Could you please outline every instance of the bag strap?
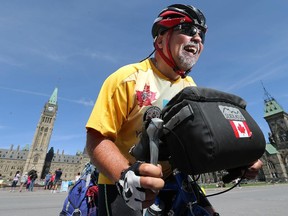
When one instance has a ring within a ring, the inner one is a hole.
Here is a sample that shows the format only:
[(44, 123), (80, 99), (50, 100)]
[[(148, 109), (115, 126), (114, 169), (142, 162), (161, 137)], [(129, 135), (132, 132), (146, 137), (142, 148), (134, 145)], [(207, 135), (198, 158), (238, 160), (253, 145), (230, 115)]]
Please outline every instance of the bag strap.
[(86, 195), (88, 188), (85, 188), (85, 194), (82, 199), (79, 203), (80, 204), (76, 206), (71, 200), (70, 198), (70, 194), (71, 196), (72, 194), (73, 189), (80, 184), (82, 180), (85, 181), (82, 179), (76, 183), (70, 191), (68, 197), (68, 203), (71, 204), (74, 209), (79, 209), (79, 208), (81, 205), (86, 196)]
[(167, 130), (162, 131), (164, 132), (162, 133), (167, 134), (177, 126), (181, 123), (187, 118), (191, 116), (194, 116), (193, 108), (188, 104), (183, 107), (173, 116), (171, 118), (163, 127), (169, 130)]

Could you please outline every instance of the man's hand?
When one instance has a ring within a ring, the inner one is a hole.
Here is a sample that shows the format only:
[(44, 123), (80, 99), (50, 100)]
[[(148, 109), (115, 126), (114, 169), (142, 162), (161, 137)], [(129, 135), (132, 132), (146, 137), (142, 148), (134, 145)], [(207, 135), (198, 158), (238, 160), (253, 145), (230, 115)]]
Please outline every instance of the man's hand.
[(222, 177), (222, 179), (224, 183), (228, 183), (235, 179), (239, 177), (242, 177), (248, 179), (253, 179), (257, 176), (259, 171), (262, 167), (263, 163), (258, 158), (258, 160), (251, 164), (245, 167), (241, 167), (228, 170), (229, 173), (226, 175)]
[(146, 197), (145, 201), (142, 202), (142, 208), (146, 208), (153, 204), (155, 200), (155, 199), (159, 192), (164, 186), (164, 180), (162, 179), (163, 175), (162, 172), (162, 168), (160, 165), (156, 166), (152, 164), (146, 163), (142, 163), (139, 169), (140, 176), (141, 174), (140, 181), (141, 187), (145, 189), (145, 193)]
[(245, 175), (244, 177), (248, 179), (253, 179), (257, 176), (259, 171), (262, 167), (263, 165), (262, 160), (261, 162), (258, 158), (258, 160), (254, 162), (251, 166), (246, 169)]
[(120, 194), (123, 198), (129, 207), (135, 210), (139, 210), (147, 207), (153, 204), (156, 197), (160, 189), (162, 189), (164, 185), (163, 179), (161, 179), (162, 175), (162, 170), (160, 166), (156, 166), (151, 164), (137, 162), (127, 169), (123, 171), (119, 180), (116, 184), (118, 188)]

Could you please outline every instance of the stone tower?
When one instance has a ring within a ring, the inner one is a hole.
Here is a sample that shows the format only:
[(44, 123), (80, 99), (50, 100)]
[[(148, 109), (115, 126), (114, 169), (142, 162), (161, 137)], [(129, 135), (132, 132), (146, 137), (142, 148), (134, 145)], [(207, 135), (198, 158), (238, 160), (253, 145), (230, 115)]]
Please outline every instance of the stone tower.
[(42, 112), (36, 129), (31, 147), (30, 147), (26, 162), (24, 168), (23, 172), (27, 171), (28, 172), (33, 169), (36, 170), (39, 178), (42, 172), (44, 165), (46, 156), (50, 141), (51, 136), (53, 131), (54, 123), (56, 119), (57, 109), (58, 111), (57, 98), (58, 90), (59, 89), (55, 88), (48, 102), (45, 103), (44, 107)]
[(278, 178), (287, 180), (288, 176), (288, 171), (287, 173), (288, 167), (288, 115), (277, 101), (269, 94), (265, 88), (264, 89), (266, 98), (264, 101), (264, 118), (268, 124), (271, 132), (269, 134), (269, 142), (266, 146), (266, 153), (264, 158), (267, 163), (266, 177)]
[(264, 87), (266, 98), (264, 101), (265, 105), (264, 116), (264, 118), (267, 122), (269, 126), (271, 133), (269, 136), (269, 140), (271, 144), (272, 144), (279, 150), (284, 149), (288, 149), (288, 115), (276, 100), (272, 97), (271, 97)]

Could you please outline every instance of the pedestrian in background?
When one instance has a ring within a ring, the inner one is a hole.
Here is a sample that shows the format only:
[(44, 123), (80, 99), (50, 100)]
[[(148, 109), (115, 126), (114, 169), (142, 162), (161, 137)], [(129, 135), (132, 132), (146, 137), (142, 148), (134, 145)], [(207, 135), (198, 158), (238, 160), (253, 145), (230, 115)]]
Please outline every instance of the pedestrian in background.
[(53, 193), (55, 193), (57, 191), (58, 185), (60, 181), (62, 175), (62, 171), (61, 168), (58, 168), (55, 172), (55, 179), (53, 185)]
[(20, 185), (19, 192), (22, 192), (22, 189), (25, 184), (27, 184), (28, 180), (28, 172), (25, 172), (21, 177), (20, 181)]
[(14, 192), (17, 184), (19, 180), (20, 176), (21, 178), (20, 171), (17, 171), (13, 179), (10, 192)]
[(81, 176), (80, 172), (79, 171), (75, 177), (75, 183), (79, 180)]
[(51, 172), (48, 172), (45, 177), (44, 190), (48, 189), (49, 184), (52, 174)]
[(51, 192), (53, 191), (51, 190), (53, 187), (54, 182), (55, 178), (55, 174), (52, 174), (50, 178), (49, 184), (48, 185), (48, 189), (52, 191)]
[(28, 174), (30, 178), (30, 180), (29, 191), (32, 192), (33, 191), (35, 182), (38, 177), (37, 172), (36, 170), (31, 170)]

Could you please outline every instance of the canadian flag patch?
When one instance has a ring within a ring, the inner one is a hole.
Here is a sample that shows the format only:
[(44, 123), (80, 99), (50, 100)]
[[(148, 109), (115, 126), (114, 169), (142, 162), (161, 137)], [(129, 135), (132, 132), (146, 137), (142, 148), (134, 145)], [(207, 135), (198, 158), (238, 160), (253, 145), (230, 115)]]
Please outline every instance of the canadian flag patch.
[(246, 122), (247, 121), (230, 121), (230, 123), (233, 129), (234, 133), (237, 139), (238, 138), (244, 138), (251, 137), (252, 135), (252, 133), (249, 128)]

